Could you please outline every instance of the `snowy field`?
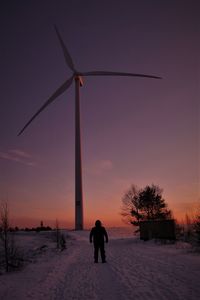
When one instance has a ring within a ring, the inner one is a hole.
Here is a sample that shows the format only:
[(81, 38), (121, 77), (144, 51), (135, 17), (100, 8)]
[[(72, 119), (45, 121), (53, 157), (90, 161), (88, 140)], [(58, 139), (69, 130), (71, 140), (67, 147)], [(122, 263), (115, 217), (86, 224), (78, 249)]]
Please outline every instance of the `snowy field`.
[(190, 248), (186, 247), (182, 244), (168, 245), (155, 244), (154, 242), (144, 242), (135, 237), (131, 234), (131, 230), (125, 229), (108, 229), (110, 240), (106, 246), (107, 264), (100, 263), (96, 264), (93, 263), (93, 247), (88, 240), (89, 231), (77, 232), (73, 231), (69, 231), (70, 238), (67, 239), (67, 249), (61, 252), (55, 249), (55, 244), (49, 236), (49, 233), (19, 233), (15, 239), (20, 248), (24, 250), (27, 261), (22, 270), (0, 275), (0, 299), (5, 300), (27, 300), (25, 299), (44, 300), (87, 300), (91, 299), (104, 300), (117, 300), (121, 299), (128, 300), (162, 299), (171, 300), (200, 300), (200, 255), (192, 252)]

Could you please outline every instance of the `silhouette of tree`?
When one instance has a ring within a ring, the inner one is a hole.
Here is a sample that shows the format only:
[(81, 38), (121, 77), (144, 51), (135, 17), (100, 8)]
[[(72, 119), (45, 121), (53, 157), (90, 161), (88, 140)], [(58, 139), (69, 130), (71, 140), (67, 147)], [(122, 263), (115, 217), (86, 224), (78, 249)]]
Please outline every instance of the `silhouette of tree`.
[(59, 223), (57, 219), (56, 220), (56, 239), (57, 249), (58, 249), (60, 245), (59, 246), (60, 242), (59, 244), (60, 238), (60, 232)]
[(0, 236), (3, 243), (4, 254), (5, 262), (5, 268), (8, 273), (9, 265), (9, 221), (8, 210), (8, 206), (6, 202), (2, 202), (4, 203), (1, 203), (0, 212), (1, 230), (1, 236)]
[(140, 221), (151, 220), (161, 220), (170, 219), (172, 215), (171, 211), (167, 207), (166, 203), (162, 196), (162, 190), (159, 186), (152, 184), (151, 186), (147, 185), (145, 188), (141, 189), (134, 185), (131, 185), (130, 189), (125, 193), (122, 199), (122, 211), (121, 215), (125, 221), (134, 225), (138, 226)]
[(17, 247), (16, 247), (12, 228), (9, 227), (9, 210), (7, 202), (3, 201), (5, 202), (0, 203), (0, 241), (3, 243), (0, 243), (1, 249), (0, 250), (4, 250), (0, 254), (0, 258), (2, 254), (2, 258), (3, 258), (0, 262), (4, 267), (5, 265), (5, 271), (8, 272), (9, 270), (18, 268), (22, 266), (23, 261), (23, 257)]
[(189, 215), (187, 214), (186, 213), (185, 218), (184, 234), (184, 241), (186, 242), (190, 242), (192, 240), (193, 236), (193, 221)]
[(138, 225), (138, 224), (142, 217), (140, 213), (140, 211), (139, 206), (140, 208), (139, 201), (139, 190), (137, 186), (133, 184), (132, 184), (130, 188), (124, 195), (122, 199), (122, 212), (121, 214), (123, 218), (124, 222), (129, 223), (136, 225)]
[(195, 217), (194, 222), (194, 231), (196, 235), (196, 240), (198, 245), (200, 245), (200, 206), (199, 209)]
[(66, 242), (65, 235), (63, 233), (62, 234), (59, 226), (59, 222), (56, 218), (56, 222), (55, 225), (56, 225), (55, 229), (55, 233), (56, 241), (57, 249), (61, 249), (61, 251), (65, 249), (66, 249)]

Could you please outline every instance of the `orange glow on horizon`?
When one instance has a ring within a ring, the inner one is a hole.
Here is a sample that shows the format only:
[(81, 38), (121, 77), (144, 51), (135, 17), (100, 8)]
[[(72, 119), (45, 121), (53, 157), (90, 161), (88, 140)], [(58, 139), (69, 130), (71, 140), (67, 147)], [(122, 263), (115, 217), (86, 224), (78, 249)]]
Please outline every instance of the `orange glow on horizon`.
[[(32, 204), (28, 206), (26, 201), (15, 201), (15, 203), (8, 203), (10, 214), (11, 226), (13, 227), (17, 226), (21, 228), (28, 227), (35, 227), (40, 226), (40, 222), (43, 221), (45, 226), (50, 226), (54, 229), (56, 220), (58, 220), (61, 228), (74, 228), (74, 206), (73, 195), (67, 199), (63, 198), (58, 200), (56, 203), (51, 199), (47, 201), (42, 199), (32, 200)], [(108, 192), (95, 198), (95, 191), (88, 196), (86, 192), (84, 204), (84, 228), (91, 228), (97, 219), (101, 220), (105, 227), (123, 227), (128, 225), (123, 222), (120, 214), (121, 212), (121, 199), (125, 190), (128, 190), (124, 186), (129, 188), (129, 184), (126, 182), (119, 186), (116, 193)], [(188, 200), (188, 197), (180, 199), (177, 190), (175, 194), (165, 193), (167, 189), (166, 187), (164, 190), (163, 196), (169, 208), (172, 212), (173, 218), (179, 222), (185, 221), (185, 215), (188, 214), (191, 218), (194, 216), (200, 201), (196, 201)]]
[[(23, 228), (27, 227), (30, 228), (40, 226), (40, 222), (43, 220), (44, 226), (49, 226), (54, 228), (55, 226), (56, 219), (58, 219), (61, 228), (74, 228), (74, 214), (64, 216), (64, 215), (59, 214), (59, 217), (55, 218), (52, 218), (52, 214), (49, 216), (47, 215), (42, 218), (40, 218), (37, 216), (14, 216), (11, 214), (10, 218), (11, 222), (10, 222), (12, 227), (18, 226), (19, 228)], [(125, 227), (130, 225), (123, 222), (121, 217), (120, 212), (111, 214), (107, 214), (102, 212), (97, 213), (85, 216), (84, 225), (85, 230), (92, 227), (97, 219), (100, 219), (105, 227)], [(176, 207), (174, 209), (172, 208), (173, 217), (177, 222), (182, 223), (185, 219), (186, 214), (193, 218), (197, 210), (199, 203), (197, 202), (193, 202), (188, 209), (184, 211), (180, 210)]]

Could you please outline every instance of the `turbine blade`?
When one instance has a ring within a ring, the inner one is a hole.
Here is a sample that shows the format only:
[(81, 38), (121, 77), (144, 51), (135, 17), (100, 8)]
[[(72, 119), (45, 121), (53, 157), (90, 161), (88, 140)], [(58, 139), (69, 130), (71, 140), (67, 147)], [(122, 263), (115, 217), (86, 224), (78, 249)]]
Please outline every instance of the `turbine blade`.
[(142, 74), (134, 73), (119, 72), (105, 71), (90, 71), (88, 72), (78, 73), (82, 76), (120, 76), (137, 77), (142, 77), (158, 79), (162, 79), (163, 78), (153, 75)]
[(69, 53), (69, 52), (66, 47), (59, 32), (57, 27), (55, 26), (57, 25), (54, 25), (55, 29), (57, 35), (62, 48), (65, 59), (66, 62), (69, 68), (74, 72), (76, 71), (74, 65), (73, 61), (70, 54)]
[(32, 117), (25, 125), (18, 134), (18, 136), (22, 134), (23, 132), (37, 116), (50, 104), (59, 96), (65, 91), (69, 88), (73, 81), (73, 76), (72, 76), (59, 87), (53, 94), (42, 106)]

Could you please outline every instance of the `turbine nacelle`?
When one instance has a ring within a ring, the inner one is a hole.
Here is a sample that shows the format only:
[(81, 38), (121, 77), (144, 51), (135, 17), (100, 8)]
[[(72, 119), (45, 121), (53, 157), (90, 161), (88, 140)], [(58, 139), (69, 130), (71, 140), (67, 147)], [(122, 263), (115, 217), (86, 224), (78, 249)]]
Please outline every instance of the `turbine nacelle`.
[(74, 77), (75, 81), (79, 81), (79, 84), (81, 88), (83, 85), (83, 79), (80, 75), (76, 74), (75, 75)]

